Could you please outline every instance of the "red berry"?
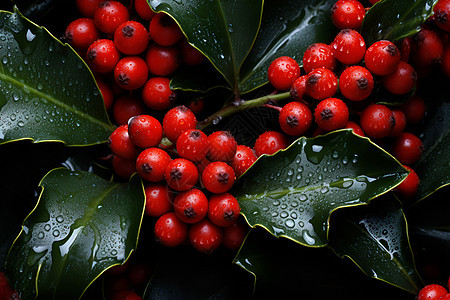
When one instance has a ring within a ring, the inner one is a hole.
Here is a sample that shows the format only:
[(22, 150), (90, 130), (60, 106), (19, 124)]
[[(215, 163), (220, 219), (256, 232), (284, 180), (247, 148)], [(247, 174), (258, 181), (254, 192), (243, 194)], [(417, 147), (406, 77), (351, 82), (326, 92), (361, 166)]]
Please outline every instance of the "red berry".
[(172, 143), (176, 143), (179, 136), (184, 132), (190, 129), (195, 129), (197, 121), (195, 116), (186, 106), (182, 105), (173, 108), (168, 111), (165, 115), (163, 119), (163, 129), (166, 136)]
[(411, 50), (412, 38), (410, 37), (404, 38), (400, 46), (401, 60), (406, 61), (406, 62), (409, 61)]
[(166, 246), (170, 247), (174, 247), (182, 244), (186, 240), (188, 233), (188, 225), (180, 220), (175, 214), (174, 212), (170, 212), (163, 215), (159, 218), (155, 224), (155, 237), (158, 242)]
[(176, 44), (183, 36), (181, 31), (178, 25), (169, 15), (162, 13), (158, 13), (151, 19), (149, 27), (149, 33), (153, 41), (155, 41), (158, 45), (165, 46), (170, 46)]
[(208, 141), (209, 147), (207, 157), (210, 161), (221, 161), (228, 162), (232, 160), (236, 152), (237, 147), (237, 143), (231, 133), (227, 131), (218, 131), (211, 133), (208, 137)]
[(113, 295), (111, 299), (114, 300), (142, 300), (142, 297), (130, 290), (120, 290)]
[(304, 95), (305, 95), (306, 89), (306, 81), (308, 77), (308, 75), (304, 75), (299, 77), (292, 83), (290, 90), (290, 96), (295, 100), (302, 100)]
[(114, 119), (118, 125), (128, 124), (129, 119), (134, 116), (143, 114), (145, 110), (145, 106), (140, 99), (134, 96), (128, 95), (121, 95), (113, 104), (113, 115)]
[(129, 20), (129, 14), (127, 8), (121, 3), (117, 1), (102, 1), (99, 5), (94, 14), (94, 21), (97, 28), (104, 33), (109, 34), (113, 34), (118, 26), (123, 23)]
[(137, 55), (144, 52), (146, 50), (149, 40), (148, 33), (146, 29), (141, 23), (134, 21), (128, 21), (119, 25), (115, 31), (114, 36), (114, 42), (118, 50), (123, 53), (127, 55)]
[(268, 71), (268, 79), (270, 83), (275, 89), (280, 90), (289, 90), (292, 84), (300, 75), (300, 68), (297, 62), (293, 58), (286, 56), (276, 58), (269, 66)]
[(436, 32), (429, 29), (423, 28), (412, 37), (411, 60), (415, 66), (429, 66), (441, 63), (444, 50), (444, 46), (442, 41)]
[(359, 1), (353, 0), (338, 0), (331, 9), (331, 18), (333, 23), (337, 28), (342, 29), (358, 29), (361, 27), (365, 14), (365, 9), (363, 5)]
[(83, 52), (87, 50), (90, 45), (95, 41), (100, 38), (100, 33), (96, 27), (93, 20), (89, 18), (80, 18), (71, 22), (66, 29), (64, 37), (67, 42), (77, 51)]
[(158, 148), (147, 148), (140, 153), (137, 158), (136, 163), (136, 169), (139, 175), (145, 180), (152, 182), (158, 182), (164, 180), (164, 174), (167, 167), (171, 160), (169, 154), (165, 151)]
[(257, 157), (258, 157), (264, 154), (272, 155), (279, 150), (287, 148), (289, 144), (287, 137), (280, 133), (275, 131), (266, 131), (259, 136), (255, 142), (253, 149), (255, 150)]
[(342, 128), (347, 124), (349, 116), (349, 111), (347, 106), (342, 100), (335, 98), (328, 98), (321, 101), (317, 106), (314, 112), (314, 117), (317, 124), (321, 129), (326, 131), (330, 131)]
[(137, 89), (141, 87), (146, 83), (148, 76), (148, 69), (146, 64), (144, 60), (137, 56), (128, 56), (121, 59), (117, 64), (114, 70), (114, 76), (115, 80), (119, 86), (127, 90), (133, 90)]
[(165, 178), (167, 182), (170, 187), (177, 191), (185, 191), (193, 187), (197, 183), (198, 177), (198, 171), (195, 165), (190, 161), (186, 159), (182, 158), (178, 158), (171, 161), (167, 166), (165, 172)]
[(135, 159), (126, 159), (116, 155), (114, 155), (111, 161), (112, 167), (115, 174), (124, 179), (128, 180), (136, 171), (136, 166)]
[(418, 176), (416, 172), (411, 168), (407, 166), (403, 166), (410, 172), (407, 176), (401, 183), (401, 184), (396, 187), (394, 191), (402, 198), (405, 199), (410, 199), (416, 194), (419, 184), (420, 181)]
[(209, 144), (207, 135), (201, 131), (196, 129), (191, 129), (182, 133), (178, 138), (176, 144), (177, 151), (180, 156), (194, 162), (198, 162), (205, 158), (209, 148)]
[(93, 18), (94, 16), (95, 11), (98, 7), (100, 3), (104, 1), (105, 0), (76, 0), (76, 6), (79, 12), (85, 17), (89, 18)]
[(394, 157), (398, 159), (402, 164), (411, 165), (415, 163), (420, 157), (422, 153), (423, 149), (423, 144), (421, 140), (415, 135), (407, 132), (402, 132), (393, 142), (392, 149), (392, 153)]
[(437, 284), (431, 284), (422, 288), (419, 293), (418, 296), (417, 300), (437, 300), (439, 299), (447, 294), (447, 290), (442, 286)]
[(345, 124), (345, 128), (352, 129), (354, 133), (358, 135), (363, 137), (365, 136), (364, 132), (360, 126), (356, 123), (352, 121), (348, 121), (346, 125)]
[(322, 100), (334, 96), (337, 90), (338, 84), (338, 80), (335, 74), (330, 70), (323, 68), (317, 68), (309, 73), (305, 83), (306, 89), (306, 94), (316, 100)]
[(134, 3), (135, 10), (139, 17), (146, 21), (150, 21), (155, 15), (156, 13), (151, 9), (149, 4), (148, 4), (147, 0), (135, 0)]
[(450, 32), (450, 1), (448, 0), (438, 0), (433, 9), (435, 18), (434, 20), (436, 25), (441, 29), (447, 32)]
[(115, 45), (113, 41), (106, 39), (98, 39), (89, 46), (87, 50), (87, 62), (90, 68), (99, 73), (107, 73), (113, 71), (116, 65), (120, 59), (120, 54)]
[(198, 50), (188, 43), (186, 39), (182, 39), (182, 40), (179, 44), (180, 49), (181, 51), (182, 63), (189, 66), (193, 66), (197, 65), (201, 63), (205, 60), (205, 56)]
[(303, 67), (307, 74), (315, 69), (323, 67), (332, 71), (336, 69), (338, 62), (334, 56), (332, 47), (326, 44), (320, 43), (312, 43), (306, 50), (303, 56)]
[(393, 109), (392, 112), (395, 120), (395, 124), (393, 129), (390, 134), (390, 136), (397, 136), (401, 134), (404, 130), (406, 128), (407, 122), (406, 116), (402, 110), (398, 109)]
[(166, 183), (146, 183), (144, 187), (146, 203), (145, 204), (145, 214), (154, 217), (159, 217), (168, 212), (172, 210), (173, 206), (173, 201), (176, 194), (169, 189)]
[(163, 46), (156, 44), (151, 44), (147, 49), (145, 56), (145, 60), (147, 64), (149, 70), (153, 75), (160, 76), (166, 76), (170, 75), (178, 69), (181, 63), (180, 56), (181, 55), (180, 50), (177, 46)]
[(367, 50), (365, 54), (364, 60), (366, 68), (372, 73), (376, 75), (386, 75), (394, 72), (401, 58), (400, 52), (396, 46), (391, 42), (386, 40), (381, 40), (372, 44)]
[(171, 90), (170, 85), (170, 79), (163, 77), (152, 77), (147, 81), (143, 87), (142, 92), (142, 99), (145, 104), (150, 108), (154, 110), (162, 111), (168, 109), (174, 101), (176, 97), (176, 93)]
[(342, 29), (336, 36), (331, 45), (332, 49), (333, 48), (336, 59), (344, 64), (356, 64), (360, 62), (364, 57), (365, 52), (366, 48), (365, 42), (363, 38), (357, 31), (350, 29)]
[(125, 159), (134, 159), (138, 155), (138, 151), (134, 144), (130, 138), (128, 132), (128, 125), (121, 125), (113, 131), (108, 140), (109, 145), (113, 153)]
[(207, 215), (208, 211), (208, 199), (201, 190), (195, 189), (191, 189), (180, 193), (175, 197), (174, 204), (174, 209), (175, 213), (180, 220), (186, 223), (191, 224), (196, 223), (200, 221)]
[(213, 224), (206, 218), (201, 221), (195, 224), (191, 225), (189, 232), (189, 239), (194, 248), (203, 253), (210, 254), (212, 253), (221, 245), (223, 237), (223, 232), (221, 228)]
[(299, 136), (304, 134), (310, 127), (312, 123), (312, 115), (311, 111), (308, 106), (304, 104), (299, 102), (294, 101), (288, 103), (284, 105), (280, 112), (279, 119), (279, 123), (281, 128), (286, 134), (295, 136)]
[(395, 125), (395, 120), (394, 116), (392, 112), (387, 106), (378, 104), (373, 104), (364, 109), (360, 117), (360, 125), (363, 130), (367, 136), (377, 139), (386, 137), (390, 135)]
[(221, 194), (212, 195), (209, 200), (208, 217), (210, 221), (214, 224), (218, 226), (223, 227), (229, 226), (235, 222), (239, 216), (240, 208), (239, 204), (235, 197), (228, 193)]
[(238, 218), (238, 220), (231, 225), (224, 228), (223, 229), (223, 239), (222, 244), (229, 249), (234, 250), (235, 250), (239, 249), (243, 242), (247, 234), (248, 230), (248, 226), (242, 222), (241, 223)]
[(417, 74), (413, 67), (409, 64), (403, 61), (400, 61), (397, 66), (395, 71), (383, 77), (382, 83), (386, 90), (393, 94), (400, 95), (405, 94), (411, 91), (415, 85), (417, 80)]
[(234, 156), (233, 159), (230, 164), (233, 169), (235, 172), (236, 177), (240, 177), (256, 160), (257, 158), (255, 153), (254, 150), (247, 146), (243, 145), (238, 145)]
[(209, 163), (202, 173), (201, 178), (203, 184), (206, 189), (212, 193), (224, 193), (228, 191), (233, 185), (235, 180), (235, 176), (234, 169), (226, 163), (219, 161)]
[(96, 78), (96, 82), (99, 89), (101, 93), (102, 97), (104, 101), (105, 108), (106, 110), (110, 109), (114, 101), (114, 97), (113, 92), (109, 85), (107, 84), (102, 80), (100, 80)]
[(157, 146), (161, 142), (163, 134), (162, 127), (159, 121), (155, 118), (149, 115), (139, 115), (131, 118), (128, 123), (128, 129), (130, 138), (135, 145), (142, 148), (147, 148)]
[(361, 66), (350, 66), (345, 69), (342, 73), (339, 79), (339, 88), (342, 94), (348, 99), (354, 101), (359, 101), (364, 99), (368, 97), (371, 93), (374, 87), (374, 82), (372, 74), (365, 68)]
[(415, 94), (404, 103), (401, 107), (406, 116), (407, 122), (408, 124), (412, 124), (415, 125), (420, 123), (423, 119), (425, 115), (426, 111), (426, 106), (425, 102), (422, 97), (419, 96)]

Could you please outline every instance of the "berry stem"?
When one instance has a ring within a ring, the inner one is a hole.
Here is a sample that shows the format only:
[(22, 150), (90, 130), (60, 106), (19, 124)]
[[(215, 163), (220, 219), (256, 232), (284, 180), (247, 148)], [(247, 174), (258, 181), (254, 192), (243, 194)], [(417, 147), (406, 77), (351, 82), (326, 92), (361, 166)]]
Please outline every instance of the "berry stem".
[(272, 94), (250, 100), (246, 101), (243, 100), (239, 101), (234, 101), (230, 104), (224, 107), (215, 113), (211, 115), (204, 120), (198, 123), (197, 128), (203, 130), (208, 127), (212, 125), (216, 125), (219, 121), (226, 117), (233, 115), (236, 113), (252, 108), (264, 106), (269, 103), (273, 104), (273, 103), (290, 98), (290, 91), (278, 94), (272, 95)]

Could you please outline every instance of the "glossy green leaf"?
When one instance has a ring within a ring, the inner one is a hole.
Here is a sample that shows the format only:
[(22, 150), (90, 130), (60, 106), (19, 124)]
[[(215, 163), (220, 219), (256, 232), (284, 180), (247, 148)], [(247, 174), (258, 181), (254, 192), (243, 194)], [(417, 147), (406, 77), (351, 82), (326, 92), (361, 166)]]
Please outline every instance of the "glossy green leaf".
[(416, 270), (409, 240), (407, 223), (399, 202), (393, 195), (387, 195), (374, 200), (367, 206), (357, 207), (336, 213), (332, 220), (329, 238), (329, 246), (341, 257), (347, 257), (357, 264), (366, 275), (384, 281), (408, 291), (416, 295), (423, 284)]
[(50, 299), (79, 298), (93, 281), (108, 268), (124, 262), (136, 247), (145, 201), (142, 184), (138, 176), (133, 176), (129, 183), (115, 183), (104, 180), (91, 173), (83, 172), (75, 172), (59, 167), (48, 173), (42, 180), (40, 185), (43, 189), (37, 206), (25, 220), (20, 234), (11, 248), (7, 258), (6, 269), (14, 288), (18, 290), (22, 299)]
[(239, 76), (241, 65), (251, 48), (257, 35), (261, 19), (263, 4), (263, 0), (227, 1), (220, 0), (204, 1), (194, 0), (190, 1), (182, 0), (147, 0), (156, 12), (164, 12), (170, 15), (177, 21), (189, 42), (207, 56), (212, 63), (224, 77), (236, 94), (239, 94), (238, 88)]
[(366, 14), (360, 31), (365, 41), (368, 46), (379, 40), (389, 40), (393, 42), (397, 42), (402, 39), (411, 36), (420, 31), (421, 25), (433, 14), (433, 7), (437, 0), (383, 0), (375, 4)]
[(328, 241), (329, 218), (331, 213), (338, 208), (366, 204), (372, 199), (386, 192), (400, 183), (407, 176), (407, 171), (391, 156), (368, 139), (357, 136), (350, 130), (342, 130), (313, 138), (300, 138), (287, 148), (271, 156), (263, 155), (255, 163), (235, 184), (232, 193), (238, 199), (243, 214), (251, 226), (261, 226), (276, 236), (284, 236), (304, 245), (314, 247), (325, 246)]
[(32, 23), (15, 10), (14, 13), (0, 12), (0, 143), (22, 139), (31, 139), (35, 141), (61, 141), (69, 145), (84, 145), (105, 142), (114, 129), (108, 118), (103, 102), (101, 94), (89, 69), (80, 57), (68, 46), (62, 44), (45, 29)]
[(263, 85), (268, 82), (267, 75), (267, 70), (271, 62), (277, 57), (286, 55), (294, 58), (301, 66), (303, 54), (307, 47), (313, 43), (319, 42), (326, 43), (330, 43), (333, 39), (337, 31), (331, 21), (330, 14), (331, 7), (337, 1), (331, 0), (323, 0), (319, 1), (311, 0), (304, 0), (300, 1), (292, 0), (285, 0), (273, 1), (265, 1), (263, 17), (260, 30), (254, 45), (242, 68), (240, 78), (240, 88), (243, 93), (253, 90)]

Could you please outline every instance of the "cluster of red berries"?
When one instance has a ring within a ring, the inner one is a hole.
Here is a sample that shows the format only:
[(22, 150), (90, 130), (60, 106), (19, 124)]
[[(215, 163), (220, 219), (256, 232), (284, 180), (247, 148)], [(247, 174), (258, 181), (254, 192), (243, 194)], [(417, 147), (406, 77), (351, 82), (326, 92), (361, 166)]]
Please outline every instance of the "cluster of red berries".
[[(420, 291), (417, 297), (417, 300), (450, 300), (450, 294), (448, 290), (443, 286), (439, 284), (431, 284), (424, 286)], [(450, 278), (449, 280), (449, 287), (450, 285)]]
[[(418, 33), (396, 45), (389, 40), (379, 40), (368, 46), (359, 32), (366, 12), (364, 7), (358, 0), (339, 0), (332, 6), (331, 15), (333, 23), (340, 31), (330, 44), (314, 43), (307, 48), (302, 58), (302, 68), (294, 58), (286, 56), (276, 58), (268, 68), (268, 79), (274, 88), (280, 91), (290, 91), (292, 101), (286, 104), (280, 109), (279, 120), (280, 127), (285, 134), (292, 136), (310, 135), (314, 136), (342, 128), (351, 128), (356, 134), (369, 137), (388, 151), (410, 171), (409, 176), (396, 190), (397, 194), (406, 199), (412, 198), (417, 192), (419, 181), (417, 174), (410, 166), (417, 162), (423, 150), (423, 145), (418, 136), (410, 131), (424, 119), (426, 112), (426, 105), (418, 90), (414, 89), (420, 79), (426, 76), (434, 67), (440, 67), (443, 73), (450, 77), (450, 47), (448, 43), (450, 0), (439, 0), (434, 9), (434, 14)], [(378, 103), (376, 90), (396, 96), (402, 96), (409, 99), (401, 105), (388, 105)]]

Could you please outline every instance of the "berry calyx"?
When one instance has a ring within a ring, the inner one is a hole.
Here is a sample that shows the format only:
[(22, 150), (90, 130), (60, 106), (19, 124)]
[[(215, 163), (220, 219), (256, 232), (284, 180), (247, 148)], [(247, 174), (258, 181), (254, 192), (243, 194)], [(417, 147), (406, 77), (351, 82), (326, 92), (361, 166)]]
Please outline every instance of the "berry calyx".
[(312, 123), (312, 113), (308, 106), (304, 104), (299, 102), (294, 101), (284, 105), (280, 112), (279, 119), (279, 123), (281, 128), (286, 134), (295, 136), (299, 136), (304, 134), (310, 127)]
[(185, 191), (193, 187), (197, 183), (198, 177), (198, 172), (196, 166), (190, 161), (186, 159), (182, 158), (178, 158), (171, 161), (167, 166), (165, 172), (165, 178), (167, 182), (170, 187), (177, 191)]

